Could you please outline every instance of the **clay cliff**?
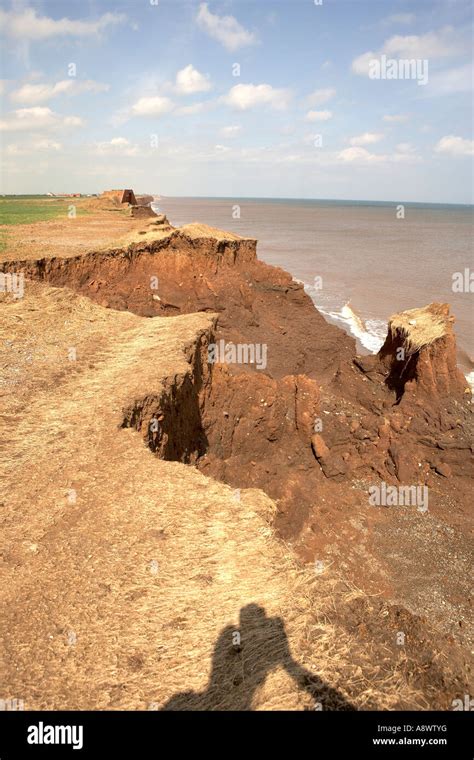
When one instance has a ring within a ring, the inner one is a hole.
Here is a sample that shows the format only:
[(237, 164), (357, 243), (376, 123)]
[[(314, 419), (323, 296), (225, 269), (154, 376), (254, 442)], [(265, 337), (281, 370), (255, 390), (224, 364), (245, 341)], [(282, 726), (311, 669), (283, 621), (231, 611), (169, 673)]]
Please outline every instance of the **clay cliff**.
[[(338, 622), (361, 642), (391, 648), (386, 627), (374, 622), (379, 614), (406, 632), (415, 648), (409, 652), (416, 659), (416, 688), (430, 695), (429, 705), (437, 704), (434, 693), (449, 694), (464, 678), (463, 658), (473, 639), (469, 627), (469, 587), (467, 578), (469, 507), (472, 478), (472, 408), (464, 379), (456, 366), (454, 324), (447, 305), (432, 304), (391, 317), (386, 341), (377, 356), (358, 357), (353, 339), (324, 320), (302, 288), (288, 273), (258, 261), (255, 241), (195, 223), (175, 230), (161, 217), (133, 229), (120, 244), (78, 254), (7, 260), (0, 265), (2, 272), (22, 272), (51, 298), (73, 290), (73, 314), (92, 301), (92, 318), (104, 323), (104, 354), (97, 357), (97, 379), (87, 391), (87, 415), (81, 425), (97, 424), (96, 446), (103, 436), (110, 448), (130, 433), (159, 465), (160, 476), (187, 464), (196, 478), (209, 475), (216, 488), (231, 487), (233, 495), (225, 508), (244, 520), (241, 495), (254, 488), (273, 504), (272, 529), (302, 566), (323, 568), (322, 572), (349, 583), (385, 602), (342, 605)], [(422, 512), (415, 505), (390, 508), (369, 502), (370, 489), (397, 486), (428, 488), (430, 508)], [(264, 347), (264, 361), (229, 361), (209, 362), (211, 348), (219, 345)], [(189, 371), (174, 371), (167, 346), (176, 325), (188, 336), (184, 350)], [(190, 502), (179, 502), (190, 522), (186, 541), (192, 533), (191, 511), (198, 492), (193, 490)], [(111, 398), (100, 402), (95, 422), (93, 396), (103, 397), (103, 382), (109, 382)], [(446, 673), (433, 664), (434, 652), (442, 649), (449, 665)], [(122, 504), (137, 506), (133, 491), (127, 491), (128, 467)], [(73, 386), (78, 420), (85, 391)], [(200, 328), (191, 340), (184, 327), (195, 318)], [(104, 450), (101, 460), (109, 478), (115, 479)], [(114, 324), (114, 344), (108, 349), (105, 336)], [(130, 355), (127, 359), (125, 333), (130, 321)], [(104, 426), (113, 408), (113, 436)], [(173, 487), (166, 480), (167, 503), (173, 501)], [(118, 364), (110, 364), (113, 380), (107, 381), (110, 353)], [(146, 337), (146, 352), (139, 341), (141, 330)], [(155, 329), (161, 347), (154, 354)], [(133, 450), (121, 444), (125, 456)]]

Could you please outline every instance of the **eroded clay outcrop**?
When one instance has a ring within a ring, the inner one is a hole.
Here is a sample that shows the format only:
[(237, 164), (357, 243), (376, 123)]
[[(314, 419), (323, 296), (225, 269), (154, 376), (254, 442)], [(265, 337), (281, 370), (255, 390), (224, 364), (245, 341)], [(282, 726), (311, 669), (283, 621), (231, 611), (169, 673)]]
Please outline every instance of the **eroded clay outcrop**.
[(433, 303), (423, 308), (409, 310), (392, 316), (389, 322), (387, 337), (377, 356), (358, 360), (358, 365), (367, 373), (377, 373), (384, 377), (387, 387), (396, 394), (398, 401), (423, 397), (432, 403), (448, 396), (452, 398), (462, 398), (466, 392), (467, 382), (457, 366), (456, 353), (456, 341), (453, 331), (454, 317), (450, 315), (449, 304)]

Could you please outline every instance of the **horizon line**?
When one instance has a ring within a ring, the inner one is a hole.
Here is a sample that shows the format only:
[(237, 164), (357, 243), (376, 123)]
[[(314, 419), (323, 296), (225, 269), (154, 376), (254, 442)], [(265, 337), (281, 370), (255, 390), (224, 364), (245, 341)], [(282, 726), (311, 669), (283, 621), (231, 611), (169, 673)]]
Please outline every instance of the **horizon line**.
[[(141, 195), (149, 194), (158, 199), (167, 199), (178, 198), (187, 199), (220, 200), (285, 201), (302, 201), (332, 203), (347, 203), (375, 205), (407, 205), (438, 206), (458, 206), (474, 208), (474, 201), (468, 202), (424, 201), (383, 200), (343, 198), (331, 198), (291, 196), (262, 196), (224, 195), (160, 195), (155, 193), (149, 192), (148, 193), (137, 191), (136, 194)], [(4, 198), (25, 196), (50, 197), (47, 192), (41, 193), (0, 193), (0, 197)], [(95, 195), (100, 197), (101, 192), (80, 192), (81, 196)], [(71, 194), (65, 192), (52, 197), (65, 197)]]
[(408, 205), (429, 205), (452, 206), (461, 206), (474, 207), (474, 202), (455, 202), (433, 201), (414, 201), (392, 200), (353, 199), (301, 197), (293, 196), (238, 196), (240, 195), (224, 196), (194, 195), (167, 195), (163, 194), (156, 197), (165, 199), (178, 198), (207, 199), (232, 200), (267, 200), (308, 201), (338, 203), (354, 203)]

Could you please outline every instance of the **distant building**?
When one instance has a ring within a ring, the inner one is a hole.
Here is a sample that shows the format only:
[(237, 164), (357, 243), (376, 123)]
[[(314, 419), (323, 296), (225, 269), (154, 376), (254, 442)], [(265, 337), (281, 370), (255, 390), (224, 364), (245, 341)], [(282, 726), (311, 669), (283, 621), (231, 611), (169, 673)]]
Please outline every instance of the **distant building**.
[(46, 196), (52, 197), (65, 198), (76, 197), (80, 197), (83, 195), (80, 193), (56, 193), (48, 192), (47, 191)]

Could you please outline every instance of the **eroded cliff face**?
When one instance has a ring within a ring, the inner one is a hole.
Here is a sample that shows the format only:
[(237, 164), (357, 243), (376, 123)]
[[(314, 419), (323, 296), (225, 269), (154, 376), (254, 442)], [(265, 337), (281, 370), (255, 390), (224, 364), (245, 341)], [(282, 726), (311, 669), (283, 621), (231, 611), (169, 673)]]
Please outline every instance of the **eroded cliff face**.
[[(54, 257), (3, 265), (3, 271), (24, 271), (27, 276), (43, 280), (57, 286), (67, 286), (107, 308), (131, 311), (141, 316), (175, 316), (181, 313), (210, 312), (219, 314), (215, 339), (267, 345), (268, 364), (264, 370), (273, 377), (281, 377), (290, 373), (304, 373), (323, 382), (330, 380), (337, 371), (342, 359), (350, 360), (355, 351), (355, 342), (338, 328), (328, 324), (316, 310), (300, 284), (295, 282), (288, 273), (260, 262), (256, 256), (256, 240), (242, 238), (201, 225), (189, 225), (181, 229), (163, 233), (162, 226), (153, 223), (144, 229), (143, 239), (136, 240), (123, 249), (97, 252), (69, 258)], [(232, 371), (247, 371), (250, 367), (234, 365)]]
[(339, 329), (326, 323), (302, 288), (288, 273), (260, 262), (256, 256), (256, 242), (196, 224), (168, 232), (162, 219), (149, 225), (124, 248), (68, 258), (45, 258), (32, 262), (15, 262), (14, 271), (21, 269), (29, 276), (73, 289), (105, 307), (131, 311), (147, 317), (204, 311), (216, 313), (212, 337), (215, 344), (265, 346), (265, 364), (234, 361), (210, 364), (206, 346), (201, 345), (195, 358), (194, 378), (176, 378), (161, 398), (147, 397), (124, 414), (124, 426), (140, 429), (147, 443), (161, 458), (194, 464), (204, 472), (237, 488), (260, 487), (278, 504), (276, 524), (282, 536), (293, 541), (304, 558), (314, 558), (321, 549), (321, 534), (335, 543), (354, 511), (372, 521), (367, 490), (377, 483), (429, 486), (440, 504), (454, 495), (458, 504), (468, 503), (472, 462), (472, 415), (465, 380), (455, 365), (455, 340), (448, 306), (436, 304), (392, 317), (384, 346), (376, 357), (356, 357), (354, 341)]
[[(148, 358), (140, 360), (148, 375), (142, 394), (139, 379), (121, 412), (119, 436), (133, 427), (159, 459), (187, 463), (235, 489), (234, 510), (245, 510), (239, 490), (257, 486), (271, 496), (277, 508), (274, 527), (305, 562), (317, 562), (317, 568), (331, 567), (364, 590), (402, 604), (413, 614), (427, 616), (444, 631), (443, 653), (453, 638), (469, 644), (465, 627), (469, 593), (465, 561), (472, 460), (470, 396), (455, 365), (455, 339), (446, 307), (428, 306), (423, 317), (442, 330), (424, 344), (403, 329), (413, 316), (395, 315), (384, 346), (377, 357), (356, 357), (354, 341), (322, 318), (300, 286), (286, 273), (257, 261), (255, 242), (195, 225), (157, 235), (144, 230), (143, 237), (118, 250), (99, 251), (82, 256), (6, 263), (3, 271), (23, 271), (30, 277), (75, 290), (103, 306), (148, 317), (169, 316), (198, 311), (216, 314), (211, 326), (188, 349), (189, 371), (168, 369), (159, 390), (153, 392), (153, 360), (160, 375), (164, 352), (154, 355), (151, 337)], [(429, 512), (422, 515), (415, 507), (382, 509), (369, 504), (369, 488), (382, 485), (428, 487), (430, 496)], [(209, 346), (221, 340), (227, 344), (266, 345), (266, 367), (248, 363), (210, 363)], [(381, 622), (389, 613), (382, 606), (370, 625), (364, 607), (344, 611), (348, 627), (362, 639), (379, 635), (381, 651), (391, 645)], [(391, 609), (394, 631), (400, 630), (400, 619), (414, 641), (426, 641), (425, 624)], [(444, 674), (436, 686), (437, 693), (449, 693)], [(120, 350), (115, 360), (122, 362), (127, 350)], [(431, 660), (431, 642), (422, 652)], [(118, 454), (112, 472), (121, 470)]]

